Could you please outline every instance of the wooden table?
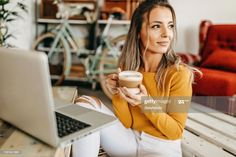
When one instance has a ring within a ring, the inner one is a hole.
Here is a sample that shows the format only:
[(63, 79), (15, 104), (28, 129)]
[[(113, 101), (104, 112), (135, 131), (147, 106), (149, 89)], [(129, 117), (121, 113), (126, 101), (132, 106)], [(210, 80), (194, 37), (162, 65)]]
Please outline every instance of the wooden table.
[[(66, 149), (60, 148), (54, 148), (33, 138), (32, 136), (28, 135), (21, 131), (7, 124), (0, 120), (0, 157), (69, 157), (70, 151), (70, 147), (64, 148)], [(53, 93), (54, 97), (56, 97), (66, 102), (73, 102), (75, 97), (77, 96), (77, 88), (75, 87), (54, 87), (53, 89)]]

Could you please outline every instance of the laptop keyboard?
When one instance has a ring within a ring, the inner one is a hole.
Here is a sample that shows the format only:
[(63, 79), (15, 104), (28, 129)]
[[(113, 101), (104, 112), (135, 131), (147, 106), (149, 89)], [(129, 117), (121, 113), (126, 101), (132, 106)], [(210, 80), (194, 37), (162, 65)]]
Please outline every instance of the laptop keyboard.
[(92, 126), (90, 125), (85, 123), (69, 117), (64, 115), (57, 112), (55, 112), (56, 116), (57, 125), (58, 131), (58, 135), (59, 137), (63, 137), (70, 134), (82, 129), (86, 128), (87, 127)]

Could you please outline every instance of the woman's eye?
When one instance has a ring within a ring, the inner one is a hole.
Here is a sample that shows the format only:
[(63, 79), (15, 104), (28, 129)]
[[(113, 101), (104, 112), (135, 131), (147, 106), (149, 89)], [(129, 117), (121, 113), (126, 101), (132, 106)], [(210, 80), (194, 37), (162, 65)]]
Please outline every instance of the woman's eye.
[(151, 28), (157, 29), (155, 28), (160, 28), (160, 25), (153, 25)]
[(169, 28), (174, 28), (174, 24), (170, 24), (172, 25), (169, 25)]

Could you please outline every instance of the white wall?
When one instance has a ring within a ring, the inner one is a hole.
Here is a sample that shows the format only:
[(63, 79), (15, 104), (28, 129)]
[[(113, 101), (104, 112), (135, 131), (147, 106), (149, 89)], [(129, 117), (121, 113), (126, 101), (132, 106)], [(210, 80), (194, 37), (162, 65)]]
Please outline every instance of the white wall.
[(27, 49), (29, 49), (31, 45), (32, 39), (32, 38), (34, 35), (34, 1), (30, 0), (26, 0), (24, 1), (20, 1), (27, 5), (27, 7), (28, 13), (26, 13), (16, 7), (16, 2), (19, 2), (17, 1), (11, 1), (11, 4), (6, 7), (10, 7), (8, 8), (12, 9), (15, 11), (18, 10), (22, 18), (18, 18), (17, 20), (10, 23), (9, 26), (9, 30), (10, 34), (13, 34), (15, 38), (9, 38), (9, 42), (10, 44), (20, 48)]
[(176, 12), (177, 19), (178, 39), (176, 47), (176, 51), (181, 51), (193, 53), (197, 53), (199, 44), (198, 43), (198, 37), (199, 25), (201, 20), (206, 19), (212, 20), (213, 23), (235, 23), (236, 25), (236, 0), (182, 0), (169, 0)]
[[(223, 0), (225, 1), (219, 0), (169, 0), (176, 12), (177, 18), (178, 40), (176, 47), (176, 51), (181, 51), (193, 53), (198, 53), (198, 34), (200, 21), (204, 19), (209, 19), (213, 21), (213, 23), (236, 23), (236, 0)], [(18, 30), (17, 39), (15, 42), (16, 45), (23, 48), (29, 48), (33, 40), (35, 31), (34, 17), (35, 7), (34, 9), (35, 4), (35, 0), (26, 0), (29, 7), (29, 15), (24, 15), (25, 19), (18, 21), (19, 26), (13, 25), (13, 28)]]

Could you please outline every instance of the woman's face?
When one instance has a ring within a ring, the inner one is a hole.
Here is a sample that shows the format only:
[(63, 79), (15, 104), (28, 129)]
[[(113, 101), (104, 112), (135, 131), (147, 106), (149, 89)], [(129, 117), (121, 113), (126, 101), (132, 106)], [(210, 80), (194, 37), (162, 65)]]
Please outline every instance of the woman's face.
[[(148, 24), (148, 20), (144, 18), (145, 19), (142, 25), (141, 31), (140, 33), (140, 37), (142, 44), (144, 50), (147, 46), (147, 52), (153, 53), (157, 53), (162, 54), (167, 52), (168, 48), (169, 48), (174, 35), (174, 24), (172, 16), (172, 14), (169, 8), (163, 7), (156, 7), (158, 8), (154, 8), (150, 13), (149, 22)], [(148, 39), (149, 37), (149, 41), (148, 43)]]

